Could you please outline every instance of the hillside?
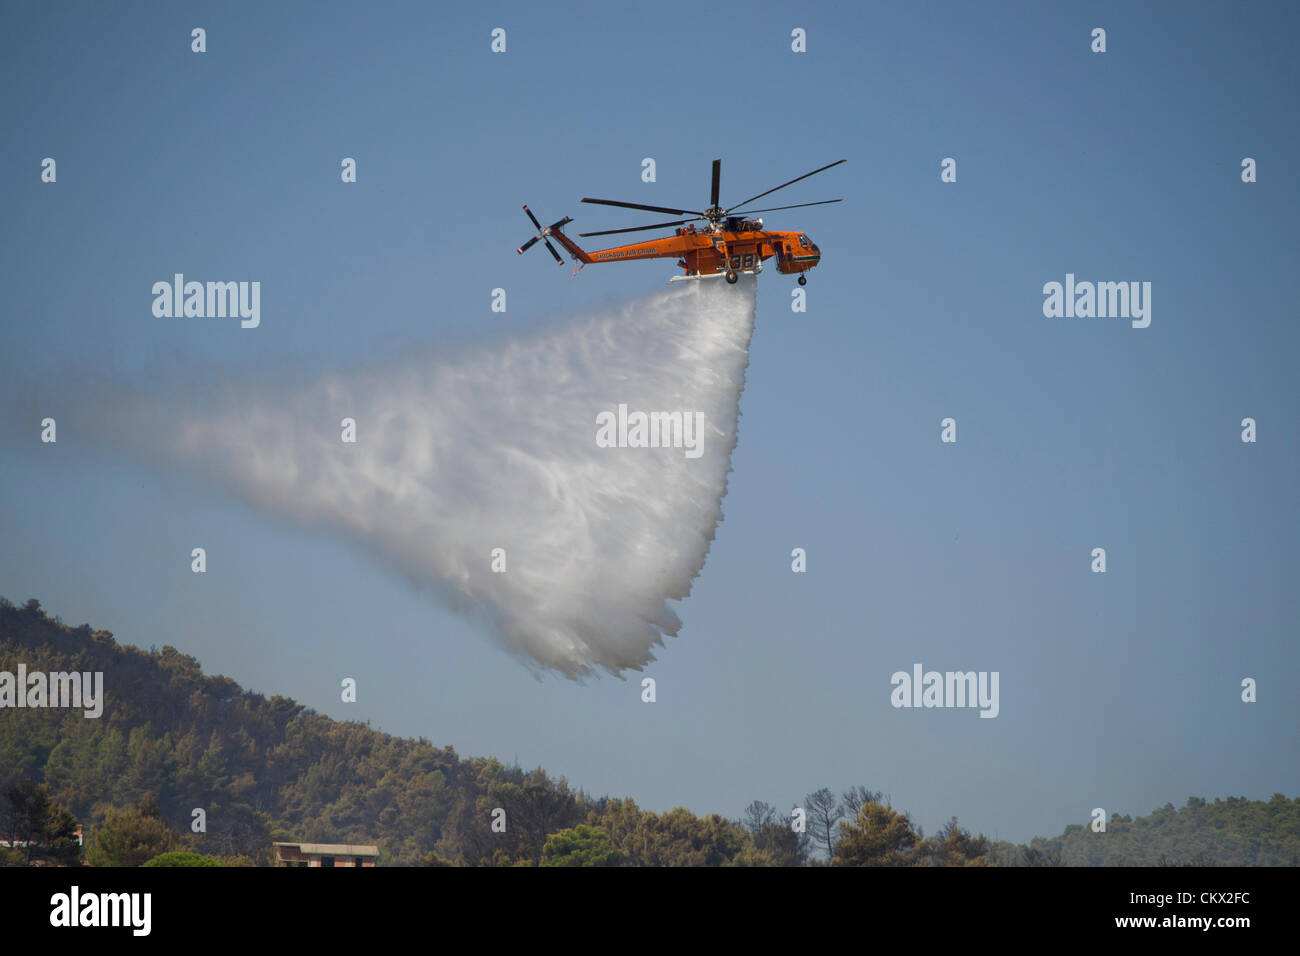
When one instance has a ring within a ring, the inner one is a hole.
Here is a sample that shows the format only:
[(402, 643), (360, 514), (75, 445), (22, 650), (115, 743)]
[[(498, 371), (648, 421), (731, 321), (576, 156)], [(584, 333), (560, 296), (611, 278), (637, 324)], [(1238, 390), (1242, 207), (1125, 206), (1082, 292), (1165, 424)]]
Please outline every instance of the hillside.
[[(547, 836), (599, 817), (610, 835), (636, 836), (643, 849), (627, 856), (649, 863), (724, 864), (742, 855), (759, 864), (745, 828), (716, 817), (698, 818), (683, 809), (660, 815), (641, 811), (633, 801), (595, 800), (538, 770), (527, 772), (492, 759), (463, 759), (451, 748), (377, 732), (360, 723), (336, 721), (278, 695), (270, 698), (244, 690), (227, 677), (204, 675), (197, 661), (169, 646), (148, 652), (118, 643), (110, 632), (67, 626), (45, 614), (34, 599), (20, 608), (0, 598), (0, 670), (15, 673), (20, 662), (30, 672), (104, 671), (107, 700), (101, 718), (88, 719), (75, 709), (0, 709), (0, 785), (22, 778), (48, 784), (53, 797), (83, 822), (98, 827), (109, 810), (154, 800), (173, 828), (188, 834), (192, 808), (206, 809), (208, 832), (198, 846), (206, 853), (262, 856), (271, 839), (379, 844), (382, 863), (458, 862), (463, 864), (539, 862)], [(491, 810), (504, 807), (510, 824), (505, 834), (491, 832)]]
[[(283, 697), (250, 693), (226, 677), (204, 675), (197, 661), (169, 646), (148, 651), (118, 643), (110, 632), (66, 626), (45, 614), (35, 599), (18, 608), (0, 597), (0, 672), (104, 672), (107, 701), (98, 719), (87, 719), (79, 709), (0, 709), (0, 789), (21, 780), (47, 785), (51, 798), (94, 831), (111, 812), (147, 804), (198, 852), (266, 861), (270, 840), (378, 844), (382, 863), (402, 865), (800, 865), (825, 859), (827, 833), (855, 848), (834, 860), (845, 865), (1150, 865), (1198, 862), (1219, 865), (1295, 865), (1300, 857), (1300, 801), (1277, 794), (1269, 801), (1191, 799), (1180, 811), (1168, 805), (1141, 819), (1114, 815), (1104, 835), (1073, 825), (1058, 837), (990, 846), (951, 823), (929, 840), (900, 812), (880, 809), (855, 817), (858, 807), (880, 795), (858, 786), (838, 798), (827, 789), (806, 796), (810, 832), (796, 836), (768, 803), (751, 803), (744, 824), (713, 815), (700, 817), (683, 808), (660, 814), (642, 810), (630, 799), (593, 798), (538, 769), (530, 772), (486, 758), (461, 758), (453, 749), (375, 731), (363, 724), (330, 719)], [(873, 820), (888, 824), (897, 841), (878, 850)], [(206, 810), (207, 833), (189, 837), (191, 810)], [(504, 808), (509, 824), (505, 833), (492, 832), (493, 808)]]
[(1289, 799), (1278, 792), (1267, 802), (1234, 797), (1210, 801), (1192, 796), (1181, 809), (1168, 804), (1145, 816), (1134, 817), (1116, 813), (1108, 820), (1106, 833), (1094, 833), (1088, 826), (1072, 824), (1058, 837), (1033, 839), (1027, 848), (1003, 842), (995, 846), (994, 856), (1005, 865), (1120, 866), (1300, 866), (1300, 799)]

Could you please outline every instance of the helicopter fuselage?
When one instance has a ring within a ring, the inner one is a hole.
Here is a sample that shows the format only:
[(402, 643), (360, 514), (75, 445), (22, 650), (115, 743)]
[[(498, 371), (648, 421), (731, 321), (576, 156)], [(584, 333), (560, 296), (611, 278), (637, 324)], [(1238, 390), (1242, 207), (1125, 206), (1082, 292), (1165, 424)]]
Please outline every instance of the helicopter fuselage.
[(731, 220), (712, 228), (698, 229), (693, 225), (678, 228), (672, 236), (585, 253), (587, 262), (594, 263), (675, 257), (687, 276), (735, 272), (751, 272), (761, 270), (763, 261), (776, 256), (778, 271), (785, 274), (802, 274), (817, 265), (820, 259), (820, 248), (803, 232), (763, 230), (761, 220)]

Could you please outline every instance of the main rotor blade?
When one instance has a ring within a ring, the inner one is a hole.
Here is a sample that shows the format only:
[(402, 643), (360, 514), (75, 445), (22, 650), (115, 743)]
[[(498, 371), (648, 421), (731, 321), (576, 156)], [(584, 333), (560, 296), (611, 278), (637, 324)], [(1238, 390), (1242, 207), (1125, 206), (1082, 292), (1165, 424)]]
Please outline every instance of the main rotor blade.
[(542, 228), (540, 223), (529, 209), (527, 205), (523, 205), (523, 209), (536, 228), (540, 232)]
[(549, 240), (545, 240), (545, 245), (557, 262), (562, 265), (563, 261), (562, 257), (559, 255), (551, 244)]
[(712, 176), (711, 197), (710, 206), (716, 208), (719, 202), (720, 174), (721, 159), (714, 159), (712, 166)]
[(729, 213), (749, 203), (795, 183), (818, 173), (834, 167), (847, 161), (843, 159), (810, 172), (759, 194), (733, 206), (725, 211)]
[(517, 250), (521, 255), (539, 240), (540, 236), (535, 236), (531, 238)]
[(587, 237), (616, 234), (658, 229), (681, 225), (695, 221), (704, 217), (696, 217), (696, 219), (689, 219), (679, 220), (639, 227), (635, 227), (591, 232), (579, 234), (580, 237)]
[(833, 203), (844, 201), (841, 199), (834, 199), (826, 201), (798, 204), (779, 207), (771, 207), (755, 210), (748, 210), (744, 213), (747, 216), (770, 211), (774, 211)]
[(666, 207), (662, 207), (635, 203), (598, 199), (582, 198), (582, 203), (600, 204), (640, 210), (682, 215), (687, 214), (698, 217), (704, 218), (704, 213), (700, 211)]

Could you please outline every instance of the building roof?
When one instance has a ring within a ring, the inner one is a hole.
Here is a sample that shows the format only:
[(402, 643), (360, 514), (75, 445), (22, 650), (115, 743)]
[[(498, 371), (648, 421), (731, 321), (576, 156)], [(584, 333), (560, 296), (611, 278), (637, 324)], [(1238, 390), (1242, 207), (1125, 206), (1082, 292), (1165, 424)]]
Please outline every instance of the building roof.
[(292, 847), (298, 849), (304, 855), (344, 856), (379, 856), (379, 847), (372, 845), (335, 844), (274, 842), (272, 846), (283, 847)]

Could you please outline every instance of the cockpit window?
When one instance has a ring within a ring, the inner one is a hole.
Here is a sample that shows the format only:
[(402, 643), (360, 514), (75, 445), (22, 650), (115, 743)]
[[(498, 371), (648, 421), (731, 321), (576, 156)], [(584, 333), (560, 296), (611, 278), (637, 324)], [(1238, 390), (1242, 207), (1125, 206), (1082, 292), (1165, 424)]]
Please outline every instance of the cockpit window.
[(799, 242), (802, 247), (807, 248), (809, 247), (809, 241), (805, 234), (800, 234), (798, 237)]

